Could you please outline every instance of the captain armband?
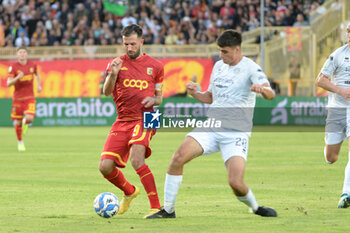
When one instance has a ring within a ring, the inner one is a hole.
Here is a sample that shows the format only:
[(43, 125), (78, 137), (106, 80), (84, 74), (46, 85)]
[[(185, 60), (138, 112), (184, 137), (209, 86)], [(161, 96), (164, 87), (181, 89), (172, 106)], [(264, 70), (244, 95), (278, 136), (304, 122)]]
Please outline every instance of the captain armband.
[(162, 91), (163, 85), (162, 83), (158, 83), (156, 84), (155, 85), (155, 90), (158, 91)]

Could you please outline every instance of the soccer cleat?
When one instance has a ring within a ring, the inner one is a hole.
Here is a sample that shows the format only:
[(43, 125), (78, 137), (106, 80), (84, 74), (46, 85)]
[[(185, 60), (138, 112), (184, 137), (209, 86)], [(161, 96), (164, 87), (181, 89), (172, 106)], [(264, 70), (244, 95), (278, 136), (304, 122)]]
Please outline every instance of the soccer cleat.
[(18, 143), (18, 151), (21, 151), (19, 152), (24, 151), (26, 150), (25, 147), (24, 143)]
[(118, 213), (118, 215), (124, 214), (127, 211), (132, 200), (138, 196), (140, 192), (140, 189), (138, 187), (134, 186), (135, 188), (135, 190), (133, 194), (126, 196), (125, 194), (124, 196), (120, 203), (120, 207)]
[(28, 129), (28, 124), (26, 124), (26, 120), (27, 119), (23, 118), (22, 123), (22, 134), (25, 135)]
[(171, 213), (170, 214), (163, 209), (162, 209), (157, 212), (151, 215), (145, 216), (146, 219), (151, 219), (166, 218), (176, 218), (175, 212)]
[(160, 211), (160, 209), (158, 209), (154, 208), (156, 209), (151, 209), (149, 213), (143, 217), (146, 219), (150, 216)]
[(261, 206), (259, 206), (257, 210), (256, 209), (255, 214), (259, 215), (263, 217), (277, 217), (277, 213), (276, 212), (273, 208)]
[(350, 205), (350, 197), (347, 193), (343, 193), (341, 196), (341, 197), (338, 203), (338, 208), (348, 208)]

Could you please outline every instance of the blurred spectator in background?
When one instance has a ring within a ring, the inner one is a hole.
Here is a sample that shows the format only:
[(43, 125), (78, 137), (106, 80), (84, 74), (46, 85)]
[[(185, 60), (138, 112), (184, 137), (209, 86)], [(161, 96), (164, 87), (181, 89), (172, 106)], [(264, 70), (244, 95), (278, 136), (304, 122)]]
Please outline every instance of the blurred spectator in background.
[(300, 12), (297, 16), (297, 20), (293, 25), (294, 27), (298, 27), (307, 26), (309, 25), (308, 22), (306, 22), (304, 18), (305, 18), (303, 14), (301, 13)]
[(289, 69), (290, 74), (289, 76), (291, 84), (292, 91), (291, 89), (290, 94), (291, 95), (296, 95), (296, 91), (297, 85), (298, 80), (301, 78), (301, 67), (300, 63), (296, 57), (295, 56), (291, 56), (290, 60)]
[[(120, 31), (126, 26), (132, 24), (142, 24), (145, 34), (146, 44), (152, 43), (169, 44), (182, 44), (213, 43), (222, 31), (228, 29), (235, 29), (243, 32), (260, 27), (260, 0), (245, 1), (241, 0), (148, 0), (140, 0), (118, 1), (127, 3), (125, 14), (119, 15), (106, 11), (103, 3), (108, 0), (89, 0), (85, 1), (59, 0), (42, 1), (28, 0), (3, 0), (0, 4), (0, 17), (4, 30), (5, 46), (15, 44), (16, 40), (20, 41), (29, 39), (30, 46), (38, 46), (58, 44), (65, 45), (85, 44), (88, 40), (90, 45), (93, 37), (94, 45), (120, 44)], [(319, 14), (322, 10), (324, 0), (305, 1), (301, 0), (265, 0), (265, 26), (304, 26), (309, 25), (309, 17), (317, 12)], [(24, 31), (24, 36), (20, 36), (20, 31)]]
[(16, 39), (15, 42), (15, 46), (18, 47), (24, 47), (29, 46), (29, 44), (30, 42), (28, 37), (26, 36), (25, 35), (25, 31), (23, 30), (21, 31), (20, 31), (19, 35)]

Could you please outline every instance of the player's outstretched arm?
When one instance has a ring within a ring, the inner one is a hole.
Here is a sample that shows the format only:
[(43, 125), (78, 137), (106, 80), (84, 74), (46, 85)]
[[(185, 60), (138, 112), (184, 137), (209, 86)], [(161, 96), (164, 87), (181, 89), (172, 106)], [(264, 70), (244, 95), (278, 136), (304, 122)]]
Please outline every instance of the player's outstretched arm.
[(262, 94), (262, 95), (264, 98), (265, 99), (271, 100), (275, 97), (275, 93), (274, 92), (268, 83), (265, 83), (261, 85), (257, 84), (253, 84), (250, 89), (251, 91)]
[(15, 77), (8, 77), (7, 84), (8, 88), (9, 87), (13, 85), (20, 79), (25, 75), (23, 74), (25, 73), (21, 72)]
[(120, 57), (116, 57), (111, 63), (111, 71), (107, 76), (103, 87), (103, 91), (104, 95), (108, 96), (111, 95), (115, 87), (116, 79), (123, 62), (121, 58)]
[(337, 86), (330, 81), (328, 77), (321, 73), (320, 73), (317, 78), (316, 81), (316, 86), (319, 87), (320, 87), (326, 90), (340, 95), (344, 98), (348, 100), (350, 100), (350, 88), (342, 88), (338, 86)]

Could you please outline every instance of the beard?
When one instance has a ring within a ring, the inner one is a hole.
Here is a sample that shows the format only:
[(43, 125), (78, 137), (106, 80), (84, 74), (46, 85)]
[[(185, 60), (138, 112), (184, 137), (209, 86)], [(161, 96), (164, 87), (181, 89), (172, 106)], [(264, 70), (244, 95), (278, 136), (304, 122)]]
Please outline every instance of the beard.
[(141, 49), (139, 47), (138, 51), (137, 49), (133, 55), (128, 52), (127, 53), (128, 57), (131, 59), (137, 59), (135, 58), (139, 57)]

